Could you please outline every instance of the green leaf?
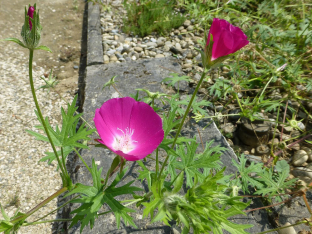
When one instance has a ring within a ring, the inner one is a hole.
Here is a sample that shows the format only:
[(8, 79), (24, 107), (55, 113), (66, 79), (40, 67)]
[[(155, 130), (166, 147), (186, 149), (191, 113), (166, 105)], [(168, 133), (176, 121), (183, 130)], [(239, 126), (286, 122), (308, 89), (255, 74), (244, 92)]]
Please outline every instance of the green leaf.
[(184, 179), (184, 173), (182, 170), (181, 172), (178, 176), (173, 185), (174, 185), (174, 190), (173, 188), (172, 193), (178, 193), (181, 189), (183, 185)]
[(251, 173), (261, 173), (263, 166), (263, 164), (262, 163), (258, 163), (256, 164), (253, 162), (252, 161), (249, 167), (246, 167), (247, 157), (246, 159), (244, 154), (242, 154), (240, 158), (240, 164), (238, 164), (233, 158), (232, 161), (233, 165), (237, 168), (240, 174), (240, 180), (242, 184), (242, 187), (243, 191), (248, 193), (249, 191), (248, 187), (249, 185), (258, 187), (259, 188), (263, 187), (263, 184), (261, 183), (256, 179), (250, 176)]
[(180, 76), (176, 73), (170, 73), (172, 74), (168, 74), (173, 77), (168, 77), (162, 80), (162, 82), (166, 83), (167, 82), (172, 81), (166, 85), (171, 86), (173, 87), (175, 83), (182, 81), (190, 82), (191, 80), (189, 76)]
[(7, 39), (3, 39), (3, 41), (9, 41), (14, 42), (21, 46), (25, 48), (27, 48), (23, 43), (23, 42), (16, 38), (5, 38)]
[(152, 183), (152, 174), (153, 174), (155, 173), (147, 169), (145, 165), (144, 165), (142, 161), (137, 161), (137, 162), (141, 167), (144, 170), (142, 171), (138, 171), (139, 174), (138, 179), (142, 181), (145, 179), (146, 179), (148, 184), (148, 188), (151, 189)]
[(35, 50), (42, 50), (52, 53), (51, 49), (49, 47), (42, 45), (37, 47), (36, 46)]
[(137, 227), (133, 221), (133, 218), (126, 213), (131, 212), (135, 212), (135, 210), (133, 210), (122, 205), (118, 201), (114, 199), (112, 195), (110, 194), (105, 193), (104, 198), (106, 203), (111, 209), (114, 213), (116, 219), (117, 227), (118, 229), (120, 226), (120, 218), (123, 218), (125, 225), (127, 225), (129, 224), (136, 228), (138, 228)]
[(221, 168), (220, 165), (221, 164), (220, 157), (225, 148), (219, 146), (211, 147), (213, 141), (206, 143), (206, 146), (204, 152), (200, 154), (196, 154), (196, 150), (199, 145), (194, 140), (190, 144), (186, 143), (187, 152), (185, 150), (185, 146), (183, 145), (178, 146), (176, 152), (181, 158), (181, 162), (176, 161), (170, 165), (174, 166), (177, 169), (185, 171), (186, 177), (186, 183), (189, 187), (193, 185), (193, 179), (196, 174), (200, 180), (204, 177), (203, 173), (199, 171), (201, 168), (208, 169), (214, 168), (215, 169)]
[[(72, 103), (68, 105), (67, 114), (62, 107), (61, 109), (62, 119), (62, 126), (61, 131), (57, 125), (56, 126), (55, 131), (51, 126), (47, 117), (46, 117), (44, 121), (47, 127), (47, 129), (51, 137), (51, 139), (56, 147), (63, 147), (64, 151), (66, 156), (74, 147), (87, 149), (89, 147), (81, 141), (86, 141), (91, 138), (87, 137), (97, 130), (94, 129), (88, 130), (85, 127), (85, 123), (82, 124), (76, 132), (76, 128), (79, 122), (80, 117), (83, 113), (75, 115), (75, 111), (77, 110), (76, 103), (78, 95), (76, 95)], [(27, 130), (28, 133), (36, 137), (36, 139), (41, 141), (50, 142), (46, 136), (41, 134), (34, 131)], [(54, 154), (47, 152), (47, 157), (41, 160), (48, 160), (50, 164), (51, 162), (56, 159)], [(38, 115), (37, 111), (35, 111), (39, 121), (40, 121), (41, 125), (35, 127), (40, 130), (44, 130), (42, 123)]]
[[(55, 159), (56, 161), (56, 158), (54, 152), (46, 152), (44, 153), (48, 156), (46, 156), (40, 159), (39, 162), (41, 162), (48, 161), (46, 162), (50, 165)], [(63, 153), (65, 160), (69, 154), (74, 150), (74, 147), (65, 147), (63, 150)], [(61, 150), (59, 150), (58, 152), (57, 150), (58, 157), (59, 157), (63, 156), (61, 154)], [(57, 170), (58, 168), (60, 166), (57, 166)]]

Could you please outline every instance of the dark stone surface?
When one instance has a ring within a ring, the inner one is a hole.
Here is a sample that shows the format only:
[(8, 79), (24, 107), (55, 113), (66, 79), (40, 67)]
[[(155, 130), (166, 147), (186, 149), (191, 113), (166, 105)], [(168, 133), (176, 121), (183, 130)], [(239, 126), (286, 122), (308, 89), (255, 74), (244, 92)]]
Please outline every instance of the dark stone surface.
[[(298, 221), (303, 221), (306, 217), (308, 220), (311, 216), (311, 215), (308, 210), (302, 197), (299, 197), (292, 199), (289, 203), (280, 205), (273, 208), (275, 209), (275, 210), (278, 214), (278, 222), (282, 225), (283, 225), (288, 222), (291, 224), (295, 224)], [(294, 227), (297, 233), (302, 230), (311, 231), (309, 226), (308, 226), (304, 224), (300, 224), (300, 225)], [(311, 192), (307, 192), (306, 197), (311, 208), (312, 206), (312, 194)]]
[(103, 52), (102, 43), (101, 24), (100, 21), (100, 5), (98, 4), (94, 4), (91, 2), (88, 3), (88, 24), (87, 28), (88, 32), (88, 39), (87, 66), (98, 64), (104, 64)]
[[(112, 98), (117, 93), (113, 88), (102, 90), (103, 85), (107, 82), (114, 76), (116, 76), (116, 86), (121, 93), (126, 96), (135, 92), (135, 88), (140, 88), (147, 89), (154, 92), (166, 92), (161, 85), (161, 80), (174, 70), (177, 73), (181, 73), (181, 67), (174, 58), (162, 58), (160, 59), (155, 59), (135, 61), (125, 63), (88, 66), (86, 80), (85, 99), (83, 111), (86, 121), (93, 124), (93, 120), (95, 109), (100, 107), (105, 101)], [(161, 223), (149, 224), (149, 219), (141, 219), (142, 210), (132, 214), (139, 228), (135, 229), (121, 224), (121, 229), (117, 229), (113, 214), (101, 216), (96, 220), (94, 228), (91, 231), (88, 227), (84, 229), (83, 233), (166, 233), (173, 233), (173, 227), (169, 227), (165, 226)], [(200, 130), (203, 143), (213, 140), (215, 145), (220, 145), (229, 149), (221, 156), (223, 164), (227, 167), (226, 174), (236, 173), (236, 169), (232, 164), (232, 159), (238, 160), (235, 154), (217, 128), (213, 121), (209, 120), (199, 122), (197, 126), (191, 119), (186, 125), (183, 134), (192, 137), (195, 135), (199, 143), (200, 139), (197, 128)], [(93, 157), (103, 169), (103, 176), (109, 168), (114, 156), (110, 151), (100, 148), (91, 147), (89, 151), (84, 150), (80, 153), (89, 166)], [(253, 224), (254, 228), (247, 230), (251, 233), (255, 233), (266, 230), (270, 228), (265, 211), (250, 212), (247, 216), (238, 216), (233, 219), (234, 222)], [(92, 185), (92, 179), (87, 170), (83, 165), (81, 161), (77, 160), (73, 166), (75, 168), (81, 167), (75, 175), (75, 183), (79, 182), (85, 184)], [(125, 183), (134, 179), (138, 176), (137, 171), (139, 167), (136, 163), (127, 162), (127, 164), (130, 168), (127, 175), (120, 184)], [(79, 233), (79, 225), (69, 230), (69, 233)], [(146, 189), (146, 186), (138, 181), (134, 184)], [(258, 201), (253, 201), (252, 207), (261, 206)], [(147, 164), (150, 168), (154, 167), (153, 162), (147, 160)], [(164, 155), (160, 153), (160, 159), (164, 160)], [(119, 199), (131, 199), (131, 197), (122, 197)], [(77, 207), (73, 205), (72, 210)], [(98, 136), (94, 135), (95, 139)], [(176, 227), (177, 231), (180, 228)]]

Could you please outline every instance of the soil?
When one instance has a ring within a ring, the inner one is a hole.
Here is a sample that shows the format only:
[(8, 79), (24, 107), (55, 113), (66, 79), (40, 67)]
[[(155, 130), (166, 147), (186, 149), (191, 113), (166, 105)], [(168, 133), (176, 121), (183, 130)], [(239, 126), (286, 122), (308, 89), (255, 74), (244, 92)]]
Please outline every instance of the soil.
[[(57, 90), (60, 95), (67, 92), (78, 88), (78, 81), (81, 53), (82, 27), (85, 2), (84, 0), (56, 0), (52, 1), (48, 0), (13, 0), (1, 2), (0, 13), (0, 22), (7, 22), (10, 17), (12, 20), (12, 26), (8, 31), (1, 35), (1, 39), (8, 37), (14, 37), (21, 39), (20, 33), (24, 20), (24, 7), (36, 3), (38, 9), (40, 14), (40, 22), (43, 28), (41, 36), (41, 41), (40, 45), (48, 46), (52, 51), (52, 54), (45, 51), (36, 51), (34, 57), (35, 65), (43, 67), (45, 71), (45, 75), (49, 75), (50, 69), (53, 69), (53, 74), (57, 76), (59, 83), (56, 87)], [(12, 9), (12, 5), (15, 5), (14, 9)]]

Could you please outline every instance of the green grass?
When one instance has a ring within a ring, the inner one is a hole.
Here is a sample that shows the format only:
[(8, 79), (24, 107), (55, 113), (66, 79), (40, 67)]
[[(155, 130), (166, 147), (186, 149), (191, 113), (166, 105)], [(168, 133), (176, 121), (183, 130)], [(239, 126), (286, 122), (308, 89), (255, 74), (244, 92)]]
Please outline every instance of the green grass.
[(141, 1), (140, 0), (138, 4), (136, 1), (129, 1), (125, 0), (124, 3), (125, 8), (127, 11), (127, 16), (124, 20), (124, 26), (123, 31), (127, 33), (132, 33), (139, 36), (143, 37), (152, 33), (152, 32), (156, 32), (159, 34), (164, 34), (173, 28), (176, 28), (182, 25), (185, 20), (185, 17), (179, 13), (175, 11), (175, 0), (162, 0), (154, 1), (156, 0)]

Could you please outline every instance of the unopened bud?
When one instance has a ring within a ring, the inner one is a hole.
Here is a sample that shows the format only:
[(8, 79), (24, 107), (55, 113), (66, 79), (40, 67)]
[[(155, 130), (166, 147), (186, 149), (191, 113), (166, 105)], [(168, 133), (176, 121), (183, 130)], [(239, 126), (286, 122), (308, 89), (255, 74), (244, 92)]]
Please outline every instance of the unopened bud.
[(33, 19), (33, 16), (35, 9), (33, 6), (30, 6), (28, 10), (27, 14), (29, 17), (29, 27), (30, 31), (32, 28), (32, 24), (31, 19)]
[(39, 45), (40, 39), (41, 30), (42, 28), (40, 24), (39, 17), (39, 11), (36, 10), (36, 3), (33, 7), (29, 5), (28, 12), (25, 7), (25, 19), (24, 24), (22, 28), (21, 35), (23, 39), (25, 47), (29, 49), (34, 49)]

